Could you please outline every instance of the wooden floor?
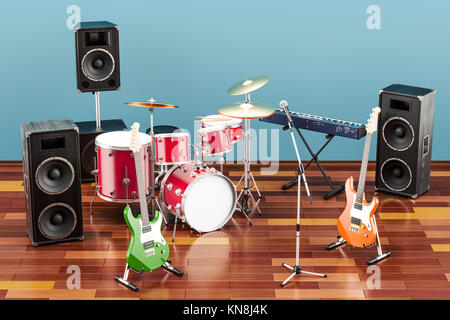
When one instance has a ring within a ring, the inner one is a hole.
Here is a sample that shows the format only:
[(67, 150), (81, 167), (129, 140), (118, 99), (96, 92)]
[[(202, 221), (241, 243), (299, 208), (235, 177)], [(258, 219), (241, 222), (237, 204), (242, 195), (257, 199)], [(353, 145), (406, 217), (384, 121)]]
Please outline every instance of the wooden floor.
[[(306, 171), (314, 203), (308, 204), (304, 195), (302, 200), (301, 263), (305, 270), (328, 273), (328, 278), (323, 279), (306, 275), (298, 276), (283, 289), (278, 284), (290, 274), (280, 266), (282, 261), (293, 263), (295, 256), (296, 189), (281, 191), (280, 186), (288, 181), (295, 171), (295, 162), (282, 163), (278, 174), (261, 176), (259, 169), (255, 169), (255, 178), (266, 200), (261, 205), (262, 215), (251, 216), (255, 225), (251, 226), (237, 213), (221, 231), (200, 235), (194, 233), (186, 226), (179, 225), (176, 242), (171, 248), (171, 258), (175, 266), (183, 270), (186, 274), (181, 278), (162, 270), (139, 275), (130, 272), (130, 279), (142, 288), (139, 292), (133, 292), (123, 287), (113, 280), (114, 274), (122, 274), (130, 235), (123, 221), (122, 206), (99, 200), (95, 202), (94, 215), (90, 217), (87, 209), (95, 188), (89, 183), (82, 186), (85, 241), (40, 247), (31, 246), (25, 231), (25, 209), (21, 167), (19, 162), (1, 162), (0, 167), (0, 299), (231, 299), (450, 299), (450, 162), (434, 162), (432, 168), (431, 190), (420, 198), (413, 200), (382, 194), (377, 216), (383, 249), (392, 251), (392, 256), (379, 264), (381, 275), (381, 288), (373, 290), (365, 260), (377, 254), (375, 249), (357, 249), (348, 245), (333, 251), (324, 251), (324, 246), (336, 239), (336, 220), (345, 204), (345, 194), (324, 201), (321, 196), (328, 189), (316, 168)], [(349, 175), (358, 176), (359, 162), (327, 162), (325, 167), (335, 184), (342, 184)], [(70, 264), (81, 267), (81, 290), (68, 290), (66, 284)], [(242, 166), (230, 165), (224, 171), (236, 182)], [(374, 183), (374, 164), (370, 163), (367, 191), (371, 195)], [(163, 234), (170, 243), (172, 226), (163, 227)]]

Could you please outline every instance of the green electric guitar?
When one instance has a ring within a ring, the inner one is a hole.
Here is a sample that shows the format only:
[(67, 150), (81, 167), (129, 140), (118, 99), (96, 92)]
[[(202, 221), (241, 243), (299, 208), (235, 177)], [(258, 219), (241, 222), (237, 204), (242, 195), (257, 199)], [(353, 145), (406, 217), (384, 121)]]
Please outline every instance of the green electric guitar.
[(161, 232), (162, 216), (160, 212), (156, 210), (154, 218), (150, 221), (147, 204), (145, 188), (142, 173), (141, 159), (139, 151), (141, 147), (139, 136), (139, 123), (135, 122), (132, 126), (131, 135), (131, 143), (130, 148), (133, 153), (135, 162), (138, 189), (141, 214), (136, 217), (133, 216), (131, 208), (127, 205), (124, 210), (124, 219), (131, 233), (131, 239), (127, 253), (127, 262), (130, 268), (138, 272), (154, 270), (166, 264), (169, 257), (170, 249)]

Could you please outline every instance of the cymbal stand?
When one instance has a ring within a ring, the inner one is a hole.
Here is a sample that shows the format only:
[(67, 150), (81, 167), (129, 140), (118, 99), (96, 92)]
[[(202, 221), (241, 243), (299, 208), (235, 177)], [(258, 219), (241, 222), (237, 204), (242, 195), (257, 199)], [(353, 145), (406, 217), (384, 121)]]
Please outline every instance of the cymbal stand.
[[(252, 214), (256, 209), (261, 216), (262, 213), (259, 207), (259, 203), (262, 197), (253, 175), (250, 168), (251, 164), (251, 159), (250, 154), (251, 150), (250, 146), (251, 138), (251, 134), (250, 119), (247, 118), (243, 120), (245, 125), (244, 142), (244, 171), (243, 175), (238, 182), (236, 186), (239, 187), (242, 181), (243, 185), (237, 201), (239, 204), (239, 199), (241, 199), (238, 209), (246, 215), (247, 213)], [(255, 188), (258, 195), (258, 200), (256, 201), (252, 193), (253, 188), (254, 190)], [(245, 103), (250, 103), (250, 93), (247, 93)], [(250, 200), (253, 205), (253, 209), (249, 211), (248, 201)], [(251, 223), (247, 216), (246, 218)], [(250, 184), (253, 183), (253, 186)]]
[[(155, 196), (155, 181), (154, 172), (155, 168), (154, 149), (154, 117), (153, 112), (155, 108), (151, 107), (149, 108), (150, 114), (150, 130), (151, 144), (149, 158), (150, 156), (150, 185), (151, 183), (150, 190), (150, 194), (151, 210), (153, 217), (157, 206), (161, 214), (165, 224), (168, 225), (166, 218), (162, 212), (161, 205), (158, 200)], [(155, 100), (151, 99), (149, 103), (153, 103)], [(156, 202), (156, 207), (155, 205)]]
[[(308, 185), (306, 178), (304, 169), (297, 146), (293, 131), (294, 124), (291, 117), (287, 107), (287, 102), (282, 101), (280, 104), (286, 113), (289, 121), (288, 122), (292, 140), (295, 150), (299, 166), (298, 165), (297, 178), (297, 188), (298, 186), (297, 195), (297, 211), (296, 234), (296, 256), (295, 265), (291, 266), (283, 262), (282, 266), (292, 271), (292, 274), (281, 283), (280, 286), (283, 287), (295, 276), (303, 273), (315, 276), (326, 277), (326, 274), (322, 274), (306, 271), (302, 269), (299, 262), (300, 242), (300, 220), (301, 198), (301, 180), (303, 180), (307, 194), (310, 203), (312, 203)], [(282, 102), (286, 103), (282, 105)]]

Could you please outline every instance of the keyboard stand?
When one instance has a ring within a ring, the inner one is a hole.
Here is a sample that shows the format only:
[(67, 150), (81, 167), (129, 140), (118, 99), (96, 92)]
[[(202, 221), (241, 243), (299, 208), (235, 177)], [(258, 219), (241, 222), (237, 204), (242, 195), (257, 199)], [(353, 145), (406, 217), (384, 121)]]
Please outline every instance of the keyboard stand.
[[(325, 135), (327, 140), (321, 148), (315, 153), (313, 152), (308, 143), (302, 134), (299, 128), (295, 127), (295, 129), (306, 147), (312, 158), (311, 158), (304, 167), (305, 171), (311, 163), (315, 162), (325, 179), (327, 183), (332, 190), (322, 197), (327, 200), (343, 191), (345, 189), (345, 185), (340, 186), (336, 188), (334, 186), (330, 179), (327, 175), (320, 163), (318, 157), (319, 155), (333, 139), (336, 135), (329, 134)], [(298, 180), (298, 175), (293, 180), (286, 184), (282, 186), (282, 190), (286, 190), (297, 184)], [(286, 130), (290, 127), (286, 126), (282, 130)]]

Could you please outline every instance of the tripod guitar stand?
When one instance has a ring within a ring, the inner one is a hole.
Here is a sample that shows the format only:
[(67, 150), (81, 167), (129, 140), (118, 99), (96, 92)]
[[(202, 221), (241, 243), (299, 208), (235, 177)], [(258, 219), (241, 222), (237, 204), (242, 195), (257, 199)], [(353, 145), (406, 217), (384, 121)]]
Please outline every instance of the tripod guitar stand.
[(304, 171), (304, 169), (297, 146), (293, 131), (294, 124), (288, 109), (288, 105), (287, 101), (283, 100), (280, 102), (280, 106), (284, 111), (288, 119), (288, 123), (291, 136), (299, 165), (297, 175), (297, 183), (298, 187), (297, 194), (297, 211), (296, 234), (296, 256), (295, 265), (291, 266), (283, 262), (282, 266), (292, 271), (292, 274), (281, 283), (280, 286), (283, 287), (295, 276), (301, 274), (307, 274), (315, 276), (323, 277), (327, 277), (327, 274), (322, 274), (306, 271), (301, 268), (299, 260), (300, 242), (300, 223), (301, 191), (301, 180), (303, 180), (307, 194), (310, 203), (312, 203), (311, 197), (308, 186)]

